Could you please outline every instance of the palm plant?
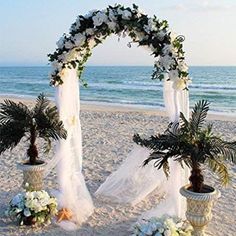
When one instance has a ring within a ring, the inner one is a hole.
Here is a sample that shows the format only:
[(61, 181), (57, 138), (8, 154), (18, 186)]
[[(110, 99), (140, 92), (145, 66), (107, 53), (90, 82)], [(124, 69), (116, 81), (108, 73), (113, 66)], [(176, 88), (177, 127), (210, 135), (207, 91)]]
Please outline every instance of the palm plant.
[(141, 138), (139, 134), (135, 134), (133, 138), (134, 142), (151, 150), (151, 155), (142, 163), (145, 165), (154, 160), (154, 166), (159, 169), (163, 168), (167, 178), (169, 174), (169, 167), (168, 160), (171, 158), (180, 163), (183, 168), (184, 164), (191, 169), (191, 175), (189, 179), (191, 184), (191, 191), (200, 193), (204, 191), (204, 179), (202, 174), (201, 165), (206, 164), (214, 172), (218, 174), (221, 180), (222, 184), (226, 185), (229, 181), (230, 178), (227, 166), (227, 162), (236, 163), (236, 142), (228, 142), (217, 136), (212, 131), (212, 125), (203, 126), (205, 120), (209, 109), (209, 103), (203, 100), (198, 102), (197, 102), (192, 111), (191, 119), (188, 121), (181, 112), (180, 115), (180, 123), (176, 124), (177, 125), (170, 124), (168, 128), (164, 133), (146, 139)]
[(36, 139), (41, 138), (45, 140), (47, 145), (44, 147), (45, 151), (49, 151), (51, 146), (51, 139), (57, 140), (61, 138), (66, 139), (67, 133), (63, 125), (62, 121), (59, 120), (59, 118), (56, 106), (50, 106), (50, 102), (42, 93), (37, 98), (35, 106), (31, 109), (22, 103), (16, 103), (10, 100), (4, 100), (4, 102), (0, 104), (0, 154), (8, 149), (12, 149), (19, 143), (22, 138), (26, 136), (29, 141), (29, 146), (27, 151), (27, 155), (29, 158), (29, 164), (34, 165), (42, 163), (43, 162), (38, 160), (38, 149), (36, 145)]

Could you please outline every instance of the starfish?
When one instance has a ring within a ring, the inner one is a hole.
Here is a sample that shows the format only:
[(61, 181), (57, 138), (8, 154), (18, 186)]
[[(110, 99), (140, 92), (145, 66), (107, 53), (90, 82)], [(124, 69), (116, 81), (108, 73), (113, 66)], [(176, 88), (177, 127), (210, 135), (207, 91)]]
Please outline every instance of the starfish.
[(57, 216), (57, 222), (59, 222), (59, 223), (63, 220), (71, 220), (73, 215), (72, 211), (71, 210), (66, 208), (63, 208), (59, 210)]

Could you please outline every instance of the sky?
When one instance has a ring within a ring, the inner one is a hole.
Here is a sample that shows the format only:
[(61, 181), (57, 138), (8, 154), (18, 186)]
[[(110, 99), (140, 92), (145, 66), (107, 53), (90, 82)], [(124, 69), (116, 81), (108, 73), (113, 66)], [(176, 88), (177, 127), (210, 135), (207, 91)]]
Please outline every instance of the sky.
[[(146, 12), (151, 18), (154, 14), (160, 19), (164, 19), (168, 20), (171, 30), (185, 36), (184, 48), (186, 52), (186, 60), (189, 65), (230, 66), (236, 66), (236, 0), (136, 0), (130, 1), (120, 0), (118, 1), (88, 0), (0, 0), (0, 66), (22, 66), (47, 65), (47, 54), (53, 52), (56, 47), (56, 42), (64, 32), (68, 32), (70, 26), (75, 20), (78, 15), (84, 15), (89, 11), (95, 9), (103, 9), (112, 4), (119, 3), (130, 6), (134, 3)], [(153, 65), (153, 58), (143, 49), (134, 45), (131, 49), (127, 47), (127, 43), (131, 40), (128, 38), (122, 39), (119, 43), (116, 36), (112, 36), (93, 50), (93, 56), (88, 60), (88, 65)]]

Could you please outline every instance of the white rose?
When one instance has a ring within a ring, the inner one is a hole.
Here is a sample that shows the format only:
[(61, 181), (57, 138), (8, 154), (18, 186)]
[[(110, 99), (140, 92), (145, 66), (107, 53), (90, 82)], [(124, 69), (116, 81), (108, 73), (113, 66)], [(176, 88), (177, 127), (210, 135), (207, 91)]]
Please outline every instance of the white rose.
[(168, 56), (170, 55), (165, 55), (164, 57), (160, 57), (159, 61), (159, 65), (162, 67), (164, 67), (167, 71), (173, 63), (174, 62), (172, 57)]
[(94, 33), (94, 29), (90, 28), (87, 28), (89, 29), (85, 29), (87, 30), (85, 31), (87, 35), (93, 35)]
[(63, 37), (61, 37), (56, 43), (56, 45), (59, 47), (57, 48), (61, 48), (60, 49), (64, 47), (65, 42), (65, 38)]
[(110, 30), (115, 31), (116, 29), (117, 24), (114, 22), (108, 22), (107, 24)]
[(117, 19), (117, 18), (112, 10), (110, 10), (108, 16), (109, 14), (109, 19), (112, 21), (116, 21)]
[(136, 31), (135, 33), (136, 37), (139, 41), (143, 40), (146, 36), (145, 35), (143, 32), (140, 32)]
[(168, 74), (169, 79), (172, 81), (180, 80), (179, 79), (179, 74), (178, 70), (171, 70)]
[(161, 41), (163, 41), (166, 34), (166, 31), (165, 33), (162, 29), (161, 31), (157, 33), (157, 38)]
[(126, 20), (129, 20), (130, 19), (132, 15), (130, 11), (126, 10), (124, 10), (122, 14), (122, 18)]
[(178, 69), (179, 67), (180, 71), (187, 72), (188, 71), (188, 67), (186, 63), (183, 61), (182, 61), (178, 64)]
[(73, 40), (76, 46), (79, 47), (80, 46), (85, 42), (86, 38), (83, 34), (79, 33), (77, 34), (73, 37)]
[(70, 49), (74, 47), (74, 44), (69, 40), (65, 42), (65, 47), (66, 49)]
[(149, 33), (152, 31), (156, 31), (157, 29), (156, 25), (152, 18), (149, 18), (148, 21), (148, 25), (144, 25), (144, 27), (143, 27), (146, 32)]
[(95, 28), (97, 26), (103, 25), (102, 24), (108, 20), (107, 15), (101, 12), (99, 12), (94, 16), (92, 18)]
[(60, 70), (62, 66), (62, 63), (58, 62), (59, 61), (54, 60), (51, 64), (53, 70), (59, 69)]

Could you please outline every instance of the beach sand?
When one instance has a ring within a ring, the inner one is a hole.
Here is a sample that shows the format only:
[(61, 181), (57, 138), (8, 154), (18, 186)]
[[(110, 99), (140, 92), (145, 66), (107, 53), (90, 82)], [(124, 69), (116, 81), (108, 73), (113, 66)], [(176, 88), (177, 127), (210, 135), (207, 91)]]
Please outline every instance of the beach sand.
[[(0, 162), (0, 236), (17, 235), (69, 235), (88, 236), (92, 235), (107, 236), (124, 236), (131, 235), (130, 228), (132, 224), (136, 222), (139, 216), (144, 212), (157, 204), (160, 199), (157, 190), (143, 201), (133, 207), (122, 206), (102, 201), (94, 197), (94, 192), (109, 175), (118, 168), (133, 146), (132, 137), (134, 133), (148, 134), (150, 135), (165, 130), (168, 123), (168, 119), (163, 111), (125, 108), (126, 107), (103, 106), (83, 104), (81, 110), (81, 117), (83, 140), (83, 172), (85, 176), (86, 183), (93, 198), (96, 209), (94, 213), (82, 227), (75, 232), (66, 232), (61, 228), (53, 224), (44, 228), (33, 229), (29, 227), (18, 227), (4, 216), (4, 211), (10, 199), (21, 190), (22, 173), (17, 169), (17, 164), (21, 161), (25, 154), (26, 147), (23, 141), (12, 152), (8, 151), (1, 155)], [(207, 230), (209, 236), (234, 236), (236, 231), (236, 169), (234, 166), (231, 186), (224, 188), (220, 186), (219, 182), (212, 174), (205, 170), (205, 182), (214, 186), (220, 189), (222, 196), (215, 205), (213, 212), (213, 219)], [(208, 121), (214, 123), (215, 131), (227, 140), (236, 140), (236, 118), (224, 116), (210, 115)], [(55, 170), (45, 179), (45, 186), (48, 190), (57, 188), (56, 177)], [(33, 104), (31, 100), (21, 99), (29, 104)], [(50, 159), (53, 154), (53, 150), (47, 158)]]

